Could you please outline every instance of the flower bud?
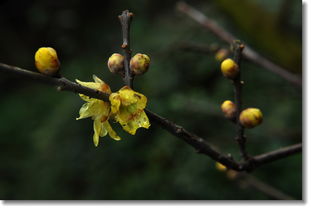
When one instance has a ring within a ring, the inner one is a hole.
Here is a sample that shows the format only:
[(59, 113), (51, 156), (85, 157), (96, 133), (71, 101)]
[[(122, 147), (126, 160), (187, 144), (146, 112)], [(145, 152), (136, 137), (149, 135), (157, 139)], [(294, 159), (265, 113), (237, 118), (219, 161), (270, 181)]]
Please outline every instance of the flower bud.
[(150, 62), (150, 57), (145, 54), (144, 54), (139, 53), (132, 57), (132, 59), (130, 61), (130, 68), (133, 74), (138, 75), (144, 74), (148, 70)]
[(233, 170), (228, 170), (226, 174), (227, 174), (227, 176), (230, 180), (234, 180), (235, 179), (238, 177), (238, 172)]
[(40, 47), (35, 54), (35, 65), (38, 71), (43, 74), (48, 75), (54, 75), (58, 72), (60, 65), (60, 63), (58, 59), (56, 51), (53, 48), (49, 47)]
[(216, 162), (215, 166), (217, 170), (222, 171), (222, 172), (227, 170), (227, 167), (222, 164), (218, 162)]
[(231, 101), (229, 100), (227, 100), (223, 102), (221, 106), (221, 109), (224, 114), (225, 117), (229, 119), (234, 119), (236, 116), (235, 115), (237, 111), (236, 105)]
[(124, 67), (124, 56), (118, 53), (115, 53), (111, 55), (108, 60), (108, 67), (111, 73), (119, 73), (123, 71)]
[(239, 68), (238, 66), (235, 62), (235, 61), (229, 58), (225, 59), (221, 64), (221, 70), (224, 76), (230, 79), (235, 79), (239, 72)]
[(244, 110), (243, 110), (240, 115), (239, 119), (241, 124), (246, 128), (252, 128), (259, 125), (262, 122), (263, 118), (262, 112), (257, 108), (248, 108)]
[(227, 49), (220, 49), (216, 52), (215, 57), (215, 59), (218, 61), (222, 61), (228, 56), (229, 52)]

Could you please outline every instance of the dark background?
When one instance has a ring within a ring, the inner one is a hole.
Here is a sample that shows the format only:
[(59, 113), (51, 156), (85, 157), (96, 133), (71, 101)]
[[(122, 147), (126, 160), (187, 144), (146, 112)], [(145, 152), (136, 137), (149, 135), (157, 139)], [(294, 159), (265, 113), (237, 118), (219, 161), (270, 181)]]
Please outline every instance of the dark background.
[[(107, 137), (101, 139), (99, 147), (95, 148), (92, 141), (93, 124), (90, 119), (76, 121), (79, 109), (83, 102), (77, 95), (66, 92), (58, 92), (52, 87), (39, 84), (11, 75), (0, 74), (0, 92), (1, 96), (0, 111), (0, 199), (70, 199), (74, 200), (139, 199), (230, 199), (271, 199), (271, 197), (236, 180), (229, 180), (225, 174), (215, 169), (215, 162), (206, 156), (197, 154), (191, 147), (154, 124), (148, 129), (139, 129), (135, 137), (123, 132), (117, 125), (113, 125), (123, 139), (117, 142)], [(0, 2), (0, 62), (34, 70), (34, 54), (40, 46), (50, 46), (56, 49), (62, 64), (61, 73), (70, 80), (77, 78), (88, 82), (94, 73), (108, 83), (114, 92), (122, 86), (122, 79), (109, 73), (105, 63), (112, 53), (121, 52), (121, 28), (117, 17), (125, 8), (135, 13), (131, 33), (133, 53), (147, 53), (152, 59), (149, 73), (135, 79), (135, 89), (148, 97), (148, 108), (162, 115), (207, 139), (226, 153), (230, 153), (239, 160), (238, 148), (234, 140), (235, 126), (223, 118), (219, 106), (225, 99), (233, 99), (232, 84), (221, 75), (218, 62), (213, 54), (194, 53), (179, 49), (182, 42), (205, 44), (216, 43), (224, 47), (229, 47), (208, 31), (175, 9), (177, 1), (120, 1), (72, 1), (21, 1), (13, 0)], [(300, 1), (280, 0), (213, 0), (207, 1), (191, 1), (191, 5), (199, 9), (262, 54), (297, 74), (302, 74), (302, 6)], [(243, 98), (245, 107), (259, 107), (264, 115), (264, 123), (257, 128), (245, 131), (248, 137), (247, 148), (252, 155), (258, 154), (300, 142), (302, 138), (302, 92), (276, 75), (251, 63), (243, 61), (242, 67), (245, 84)], [(252, 172), (255, 177), (297, 199), (302, 199), (302, 155), (298, 154), (263, 166)]]

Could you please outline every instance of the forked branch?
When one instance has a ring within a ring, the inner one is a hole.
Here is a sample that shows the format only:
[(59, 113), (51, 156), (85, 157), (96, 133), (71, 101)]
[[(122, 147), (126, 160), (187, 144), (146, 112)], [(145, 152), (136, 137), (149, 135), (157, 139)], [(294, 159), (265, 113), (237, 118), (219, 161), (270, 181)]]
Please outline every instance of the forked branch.
[[(221, 39), (229, 44), (238, 39), (219, 25), (213, 20), (209, 18), (201, 12), (184, 2), (179, 2), (177, 5), (177, 9), (191, 18), (197, 22), (202, 26), (207, 29)], [(298, 87), (302, 89), (302, 78), (292, 73), (280, 66), (267, 59), (267, 58), (261, 55), (250, 47), (246, 45), (242, 55), (247, 59), (260, 66), (267, 70), (268, 70), (276, 74)]]

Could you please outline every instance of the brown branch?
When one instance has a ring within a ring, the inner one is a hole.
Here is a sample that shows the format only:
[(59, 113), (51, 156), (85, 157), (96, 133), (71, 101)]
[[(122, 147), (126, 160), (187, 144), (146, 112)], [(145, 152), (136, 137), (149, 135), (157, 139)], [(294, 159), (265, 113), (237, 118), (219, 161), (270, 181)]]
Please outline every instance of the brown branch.
[[(156, 114), (146, 109), (146, 112), (151, 120), (156, 123), (169, 132), (174, 135), (181, 139), (193, 147), (200, 153), (204, 154), (221, 163), (229, 168), (239, 171), (246, 170), (250, 170), (261, 165), (283, 158), (287, 157), (296, 153), (301, 152), (302, 148), (301, 144), (294, 145), (274, 151), (256, 156), (252, 158), (252, 161), (248, 161), (241, 163), (236, 162), (229, 156), (224, 155), (219, 152), (214, 148), (203, 138), (199, 137), (180, 126), (172, 122), (167, 119)], [(108, 101), (108, 95), (96, 90), (82, 86), (69, 80), (65, 78), (57, 78), (43, 75), (39, 73), (26, 70), (21, 68), (0, 63), (0, 72), (13, 74), (21, 77), (45, 84), (56, 86), (58, 90), (70, 91), (70, 92), (83, 94), (93, 98), (102, 99), (100, 100)]]
[(124, 10), (121, 15), (118, 16), (121, 24), (122, 29), (123, 41), (121, 48), (123, 49), (125, 58), (124, 61), (124, 65), (125, 71), (123, 80), (124, 80), (125, 85), (129, 86), (129, 87), (133, 88), (133, 82), (134, 76), (131, 72), (129, 65), (131, 57), (130, 40), (130, 28), (131, 22), (133, 15), (133, 13), (132, 13), (127, 10)]
[[(179, 2), (177, 5), (177, 9), (187, 15), (193, 19), (205, 28), (207, 29), (224, 41), (230, 44), (237, 38), (217, 24), (217, 23), (196, 9), (184, 2)], [(302, 82), (301, 78), (269, 60), (252, 49), (248, 46), (246, 46), (243, 52), (243, 56), (247, 59), (264, 68), (278, 75), (298, 87), (302, 88)]]
[(178, 125), (172, 122), (167, 119), (160, 116), (146, 109), (145, 111), (148, 116), (152, 121), (156, 123), (164, 129), (186, 142), (188, 144), (195, 148), (197, 152), (203, 154), (207, 155), (212, 158), (212, 159), (221, 163), (229, 168), (236, 170), (241, 170), (241, 168), (240, 164), (233, 160), (230, 156), (226, 156), (217, 151), (206, 140), (188, 131), (181, 126)]
[(244, 135), (244, 128), (239, 121), (239, 117), (242, 110), (242, 87), (243, 85), (241, 79), (241, 64), (242, 54), (244, 47), (245, 46), (238, 41), (233, 42), (234, 56), (234, 60), (238, 66), (239, 70), (239, 72), (237, 76), (233, 81), (235, 99), (235, 103), (237, 108), (236, 115), (235, 119), (236, 123), (237, 134), (235, 138), (239, 146), (241, 155), (244, 160), (248, 160), (248, 156), (245, 145), (246, 141), (246, 137)]
[(292, 155), (296, 153), (302, 152), (302, 144), (300, 143), (298, 144), (296, 144), (286, 147), (259, 155), (252, 157), (252, 161), (253, 161), (255, 167), (257, 167), (276, 160), (281, 159), (287, 156)]
[(35, 72), (27, 70), (14, 66), (7, 65), (2, 63), (0, 63), (0, 71), (6, 73), (14, 74), (23, 78), (34, 80), (34, 81), (39, 82), (57, 87), (57, 90), (64, 91), (69, 91), (75, 93), (80, 93), (86, 95), (90, 97), (95, 98), (106, 101), (109, 101), (109, 95), (104, 93), (97, 90), (96, 90), (82, 86), (79, 84), (72, 82), (69, 80), (63, 77), (52, 77), (48, 76)]

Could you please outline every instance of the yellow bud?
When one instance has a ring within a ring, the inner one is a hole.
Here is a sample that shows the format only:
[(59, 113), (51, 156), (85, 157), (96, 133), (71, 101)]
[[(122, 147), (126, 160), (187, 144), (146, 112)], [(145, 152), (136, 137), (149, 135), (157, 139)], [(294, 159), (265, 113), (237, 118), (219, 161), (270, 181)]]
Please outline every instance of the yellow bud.
[(248, 128), (252, 128), (261, 124), (263, 119), (263, 115), (259, 108), (248, 108), (244, 110), (243, 110), (240, 115), (239, 120), (240, 118), (240, 122), (244, 127)]
[(115, 73), (119, 73), (123, 71), (124, 67), (124, 56), (118, 53), (115, 53), (111, 55), (108, 60), (108, 67), (110, 71), (110, 72)]
[(233, 119), (235, 118), (236, 110), (237, 112), (236, 106), (232, 101), (228, 100), (227, 100), (223, 102), (221, 106), (221, 109), (224, 114), (225, 117), (229, 119)]
[(235, 62), (235, 61), (229, 58), (225, 59), (221, 64), (221, 70), (224, 76), (230, 79), (234, 79), (238, 75), (239, 71), (238, 65)]
[(227, 170), (227, 167), (222, 164), (218, 162), (216, 162), (215, 166), (217, 170), (222, 171), (222, 172)]
[(56, 51), (53, 48), (49, 47), (40, 47), (35, 54), (35, 65), (38, 71), (43, 74), (50, 75), (54, 75), (58, 72), (60, 65), (60, 63), (58, 59)]
[(222, 61), (223, 60), (228, 56), (229, 52), (227, 49), (220, 49), (216, 52), (215, 57), (215, 59), (218, 61)]
[(237, 172), (233, 170), (228, 170), (227, 175), (227, 177), (231, 180), (233, 180), (237, 178), (238, 176), (238, 172)]
[(147, 72), (150, 64), (150, 57), (145, 54), (144, 54), (139, 53), (132, 57), (132, 59), (130, 61), (130, 68), (133, 74), (138, 75), (145, 74), (143, 73)]

